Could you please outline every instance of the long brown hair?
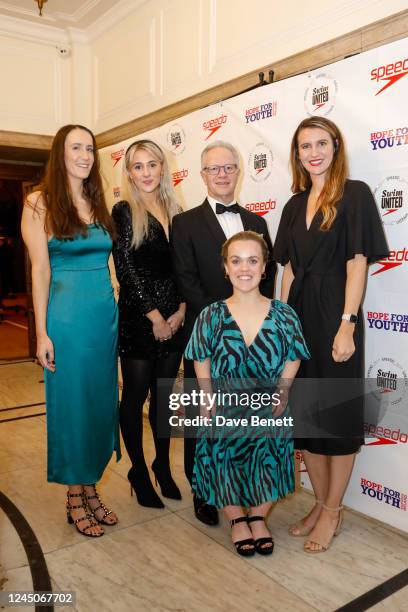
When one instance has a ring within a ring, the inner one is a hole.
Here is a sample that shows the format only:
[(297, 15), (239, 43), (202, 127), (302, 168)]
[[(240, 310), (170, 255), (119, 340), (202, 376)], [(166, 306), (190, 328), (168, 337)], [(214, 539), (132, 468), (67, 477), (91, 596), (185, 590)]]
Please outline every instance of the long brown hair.
[(80, 219), (72, 197), (65, 161), (65, 142), (68, 135), (74, 129), (84, 130), (91, 135), (94, 149), (94, 161), (89, 175), (83, 182), (83, 195), (90, 203), (93, 222), (105, 228), (112, 237), (114, 232), (113, 222), (107, 208), (100, 173), (100, 163), (94, 135), (89, 129), (81, 125), (68, 124), (60, 128), (53, 139), (49, 159), (43, 180), (37, 189), (39, 190), (46, 210), (45, 215), (45, 230), (59, 239), (73, 239), (77, 234), (87, 235), (87, 225)]
[(329, 230), (335, 219), (337, 212), (336, 205), (343, 196), (345, 183), (348, 171), (345, 150), (344, 140), (340, 131), (334, 122), (324, 117), (312, 116), (302, 121), (297, 128), (293, 136), (291, 144), (290, 159), (292, 174), (292, 193), (304, 192), (312, 186), (310, 175), (305, 169), (299, 158), (298, 147), (298, 138), (301, 130), (308, 128), (319, 128), (325, 130), (330, 136), (332, 140), (334, 148), (334, 153), (333, 160), (328, 170), (328, 174), (322, 191), (319, 196), (317, 203), (317, 207), (321, 209), (323, 217), (320, 229), (324, 231)]

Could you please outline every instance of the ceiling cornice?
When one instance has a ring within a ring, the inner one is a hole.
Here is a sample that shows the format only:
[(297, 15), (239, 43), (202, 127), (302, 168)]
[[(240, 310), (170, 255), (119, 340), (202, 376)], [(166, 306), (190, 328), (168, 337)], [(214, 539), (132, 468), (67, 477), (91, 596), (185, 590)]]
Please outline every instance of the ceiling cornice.
[[(19, 14), (23, 16), (36, 17), (38, 16), (38, 9), (34, 4), (32, 9), (25, 8), (21, 7), (17, 7), (11, 3), (0, 0), (0, 9), (13, 12)], [(51, 17), (48, 13), (48, 15), (44, 14), (42, 17), (42, 21), (48, 21), (52, 22), (56, 21), (55, 17)], [(15, 19), (19, 19), (18, 17)]]
[(65, 31), (66, 31), (69, 40), (75, 43), (87, 44), (89, 41), (89, 37), (86, 31), (83, 29), (78, 28), (74, 27), (67, 27)]
[(0, 35), (7, 36), (12, 36), (13, 38), (45, 44), (52, 44), (52, 45), (69, 42), (68, 34), (66, 29), (28, 21), (3, 15), (0, 15)]
[[(49, 7), (44, 7), (44, 12), (41, 18), (41, 21), (46, 22), (56, 22), (58, 19), (66, 21), (69, 23), (77, 23), (102, 1), (100, 0), (89, 0), (85, 2), (72, 14), (66, 12), (60, 11), (51, 12), (50, 10), (45, 10)], [(34, 4), (32, 9), (25, 8), (16, 6), (12, 3), (0, 0), (0, 9), (12, 12), (23, 16), (36, 17), (38, 16), (38, 9)]]
[(144, 4), (145, 4), (150, 0), (121, 0), (118, 4), (114, 5), (110, 10), (105, 13), (90, 26), (86, 30), (90, 40), (94, 40), (103, 34), (103, 33), (112, 28), (118, 23)]
[(64, 12), (54, 12), (55, 17), (65, 20), (69, 22), (76, 23), (82, 19), (91, 10), (99, 4), (101, 0), (89, 0), (86, 2), (84, 2), (82, 6), (72, 15)]
[[(74, 26), (80, 18), (84, 17), (90, 10), (98, 5), (101, 0), (89, 0), (72, 16), (62, 13), (55, 13), (56, 17), (63, 18), (69, 22), (65, 28), (8, 16), (0, 14), (0, 35), (13, 37), (22, 40), (52, 45), (73, 42), (85, 43), (96, 39), (114, 26), (149, 0), (122, 0), (111, 8), (87, 28), (79, 28)], [(0, 9), (9, 4), (0, 1)], [(33, 14), (26, 9), (25, 13)], [(53, 17), (48, 21), (56, 21)]]

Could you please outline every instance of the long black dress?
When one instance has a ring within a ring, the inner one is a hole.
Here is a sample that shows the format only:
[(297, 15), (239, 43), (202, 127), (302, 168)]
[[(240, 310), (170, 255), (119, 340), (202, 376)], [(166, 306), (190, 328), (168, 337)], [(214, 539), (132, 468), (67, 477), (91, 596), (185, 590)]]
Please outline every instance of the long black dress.
[(117, 231), (117, 237), (113, 249), (116, 272), (120, 284), (119, 305), (119, 353), (121, 357), (129, 357), (135, 359), (154, 359), (172, 353), (182, 351), (182, 335), (180, 330), (168, 341), (160, 343), (154, 339), (151, 321), (145, 316), (148, 312), (157, 308), (165, 319), (178, 310), (181, 299), (176, 284), (169, 243), (161, 223), (148, 212), (148, 236), (136, 250), (131, 245), (133, 233), (130, 207), (127, 201), (120, 201), (113, 207), (112, 214)]
[[(321, 231), (322, 212), (318, 211), (312, 221), (308, 231), (306, 225), (306, 212), (309, 190), (294, 195), (285, 206), (279, 226), (274, 249), (275, 260), (283, 265), (290, 261), (294, 276), (287, 301), (297, 313), (301, 321), (305, 339), (311, 354), (311, 360), (302, 361), (297, 378), (362, 380), (364, 376), (364, 334), (362, 313), (360, 308), (354, 334), (355, 352), (347, 362), (336, 363), (332, 357), (332, 346), (339, 327), (344, 309), (347, 262), (357, 254), (365, 255), (369, 264), (389, 255), (382, 225), (374, 199), (368, 186), (361, 181), (347, 180), (343, 197), (337, 206), (337, 215), (330, 231)], [(294, 441), (297, 448), (324, 455), (342, 455), (356, 452), (364, 441), (362, 429), (364, 402), (362, 395), (341, 406), (341, 419), (348, 413), (356, 422), (361, 423), (361, 435), (348, 437), (341, 433), (323, 438), (300, 438)], [(338, 393), (340, 386), (334, 382), (324, 387), (325, 402), (335, 404), (338, 398), (327, 398), (328, 387), (333, 395)], [(337, 416), (334, 412), (334, 421), (327, 425), (327, 429), (332, 429)]]

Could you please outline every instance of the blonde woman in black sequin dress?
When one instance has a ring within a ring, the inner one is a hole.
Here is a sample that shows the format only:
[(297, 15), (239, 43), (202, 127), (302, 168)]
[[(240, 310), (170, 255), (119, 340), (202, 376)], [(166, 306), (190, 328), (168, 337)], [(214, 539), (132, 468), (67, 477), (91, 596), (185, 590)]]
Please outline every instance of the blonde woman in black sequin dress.
[(125, 445), (132, 463), (128, 478), (136, 493), (139, 504), (151, 507), (164, 507), (151, 482), (143, 451), (143, 406), (150, 390), (149, 419), (153, 434), (156, 456), (152, 468), (164, 497), (181, 500), (181, 494), (171, 475), (169, 459), (170, 434), (167, 397), (179, 368), (182, 350), (181, 328), (184, 320), (185, 307), (178, 293), (173, 272), (168, 237), (173, 216), (180, 212), (173, 189), (166, 159), (160, 147), (150, 140), (140, 140), (131, 144), (126, 152), (123, 169), (122, 192), (125, 199), (115, 205), (112, 212), (117, 232), (117, 238), (113, 251), (117, 277), (120, 284), (119, 311), (119, 348), (123, 379), (123, 391), (120, 412), (120, 426)]

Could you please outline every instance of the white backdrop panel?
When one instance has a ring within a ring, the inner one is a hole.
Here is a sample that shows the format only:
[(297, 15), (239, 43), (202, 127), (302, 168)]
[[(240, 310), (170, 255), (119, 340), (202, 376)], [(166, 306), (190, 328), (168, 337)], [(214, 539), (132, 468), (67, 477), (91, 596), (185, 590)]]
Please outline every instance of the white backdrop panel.
[[(407, 531), (408, 454), (407, 393), (408, 351), (408, 299), (406, 291), (408, 276), (408, 122), (406, 102), (408, 98), (408, 38), (292, 78), (249, 92), (190, 114), (137, 137), (150, 138), (160, 144), (167, 153), (175, 187), (180, 203), (184, 209), (199, 205), (205, 197), (205, 188), (200, 176), (200, 154), (206, 144), (217, 139), (229, 141), (237, 147), (241, 156), (241, 175), (238, 188), (240, 204), (265, 217), (273, 240), (284, 205), (291, 195), (291, 180), (288, 162), (290, 143), (295, 128), (302, 119), (311, 114), (327, 116), (338, 124), (345, 137), (350, 165), (350, 176), (367, 182), (374, 193), (390, 247), (390, 257), (370, 267), (364, 307), (366, 323), (366, 375), (372, 378), (372, 393), (379, 406), (387, 407), (387, 416), (375, 431), (368, 430), (367, 443), (358, 456), (345, 501), (348, 506)], [(124, 150), (134, 139), (101, 150), (102, 169), (108, 185), (107, 197), (110, 206), (120, 199), (121, 170)], [(303, 486), (311, 487), (306, 473), (301, 471)]]

